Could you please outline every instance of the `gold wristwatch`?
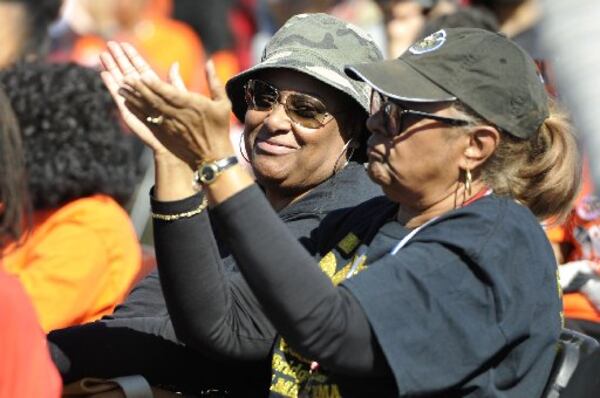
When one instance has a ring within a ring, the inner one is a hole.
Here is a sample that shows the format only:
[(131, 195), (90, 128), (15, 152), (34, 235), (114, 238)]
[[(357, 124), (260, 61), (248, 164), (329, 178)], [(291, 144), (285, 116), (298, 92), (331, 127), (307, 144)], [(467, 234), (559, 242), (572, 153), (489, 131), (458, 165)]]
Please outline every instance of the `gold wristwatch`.
[(199, 165), (197, 170), (195, 174), (195, 179), (198, 184), (206, 185), (213, 183), (222, 172), (228, 168), (238, 163), (237, 156), (230, 156), (219, 160), (203, 162)]

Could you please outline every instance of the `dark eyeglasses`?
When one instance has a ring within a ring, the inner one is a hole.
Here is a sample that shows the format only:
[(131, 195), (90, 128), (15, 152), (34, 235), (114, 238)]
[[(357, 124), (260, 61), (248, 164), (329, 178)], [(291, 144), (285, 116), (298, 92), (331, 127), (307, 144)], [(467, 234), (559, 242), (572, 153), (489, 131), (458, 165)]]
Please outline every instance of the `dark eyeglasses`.
[(370, 105), (370, 115), (374, 115), (383, 109), (386, 132), (389, 137), (393, 137), (401, 135), (404, 130), (404, 117), (408, 115), (435, 120), (453, 126), (464, 126), (470, 123), (468, 120), (445, 117), (426, 112), (408, 109), (404, 108), (401, 104), (392, 100), (375, 90), (372, 89)]
[(278, 103), (282, 104), (288, 117), (293, 121), (304, 127), (315, 129), (322, 127), (328, 123), (334, 118), (332, 114), (326, 111), (326, 107), (321, 100), (310, 95), (294, 92), (287, 93), (283, 96), (277, 88), (261, 80), (255, 79), (251, 79), (244, 85), (245, 93), (245, 100), (249, 109), (261, 111), (270, 111)]

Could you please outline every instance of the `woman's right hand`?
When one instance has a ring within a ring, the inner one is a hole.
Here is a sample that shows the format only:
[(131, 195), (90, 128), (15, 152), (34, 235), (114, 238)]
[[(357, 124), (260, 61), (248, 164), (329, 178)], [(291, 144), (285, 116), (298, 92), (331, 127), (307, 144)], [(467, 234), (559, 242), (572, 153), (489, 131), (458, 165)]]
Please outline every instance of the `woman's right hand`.
[[(147, 115), (135, 112), (135, 108), (129, 106), (126, 100), (119, 92), (123, 86), (123, 81), (127, 76), (140, 79), (144, 77), (151, 79), (160, 80), (157, 74), (130, 44), (124, 43), (108, 42), (108, 51), (103, 52), (100, 57), (105, 70), (101, 72), (101, 76), (118, 107), (124, 121), (137, 137), (141, 139), (154, 152), (155, 166), (155, 185), (154, 194), (157, 199), (166, 201), (182, 199), (195, 193), (196, 189), (193, 183), (193, 172), (186, 163), (173, 153), (157, 139), (154, 133), (144, 122)], [(179, 91), (188, 92), (179, 73), (177, 64), (173, 65), (169, 74), (169, 83)]]
[[(128, 108), (124, 97), (119, 94), (119, 90), (123, 83), (124, 78), (128, 76), (136, 78), (146, 77), (152, 79), (160, 79), (154, 71), (130, 44), (124, 43), (108, 42), (108, 50), (103, 52), (100, 56), (101, 62), (105, 70), (101, 72), (101, 76), (105, 84), (118, 107), (123, 119), (127, 125), (146, 145), (152, 149), (156, 157), (168, 157), (173, 156), (163, 144), (156, 138), (152, 132), (143, 121), (146, 116), (134, 114), (130, 108)], [(177, 71), (177, 66), (174, 65), (169, 76), (171, 84), (182, 91), (187, 91)]]

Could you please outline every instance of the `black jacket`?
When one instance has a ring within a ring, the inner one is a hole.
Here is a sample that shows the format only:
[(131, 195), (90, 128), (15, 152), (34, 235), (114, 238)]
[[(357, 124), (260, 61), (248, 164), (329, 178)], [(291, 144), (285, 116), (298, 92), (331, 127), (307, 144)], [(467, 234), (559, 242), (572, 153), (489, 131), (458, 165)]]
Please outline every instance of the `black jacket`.
[[(54, 331), (48, 335), (52, 356), (66, 383), (85, 377), (111, 377), (133, 374), (142, 374), (154, 384), (171, 386), (190, 391), (199, 391), (210, 387), (234, 390), (238, 384), (241, 391), (248, 391), (248, 383), (268, 384), (270, 364), (267, 359), (233, 364), (220, 363), (220, 358), (207, 358), (206, 353), (201, 353), (184, 346), (176, 336), (164, 300), (157, 271), (153, 271), (136, 286), (123, 304), (116, 308), (113, 314), (93, 323)], [(362, 165), (351, 162), (347, 167), (328, 180), (316, 187), (300, 200), (281, 210), (279, 216), (308, 251), (318, 260), (327, 248), (326, 237), (318, 234), (317, 227), (327, 215), (328, 222), (335, 222), (335, 214), (381, 194), (380, 188), (370, 181)], [(235, 262), (219, 237), (218, 227), (213, 225), (220, 252), (225, 268), (232, 272), (237, 272)], [(168, 211), (187, 208), (190, 201), (198, 201), (198, 196), (170, 203)], [(232, 384), (232, 373), (237, 381)], [(155, 204), (155, 211), (161, 211)], [(273, 326), (265, 325), (267, 329)]]

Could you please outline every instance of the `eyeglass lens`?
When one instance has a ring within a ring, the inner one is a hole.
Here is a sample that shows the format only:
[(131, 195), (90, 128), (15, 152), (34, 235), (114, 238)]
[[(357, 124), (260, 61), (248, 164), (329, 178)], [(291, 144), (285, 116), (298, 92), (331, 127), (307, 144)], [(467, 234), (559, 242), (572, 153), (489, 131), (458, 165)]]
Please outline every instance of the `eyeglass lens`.
[(293, 121), (305, 127), (313, 129), (320, 128), (333, 118), (326, 110), (325, 105), (318, 99), (307, 94), (295, 93), (289, 93), (282, 99), (279, 90), (275, 87), (263, 81), (255, 79), (250, 79), (246, 84), (245, 88), (246, 100), (248, 106), (252, 109), (260, 111), (267, 111), (272, 109), (277, 102), (282, 103), (287, 115)]
[(386, 134), (390, 136), (396, 136), (402, 129), (402, 113), (398, 111), (398, 107), (394, 106), (391, 102), (376, 90), (372, 90), (370, 105), (370, 115), (374, 115), (381, 110), (383, 105), (383, 115)]

